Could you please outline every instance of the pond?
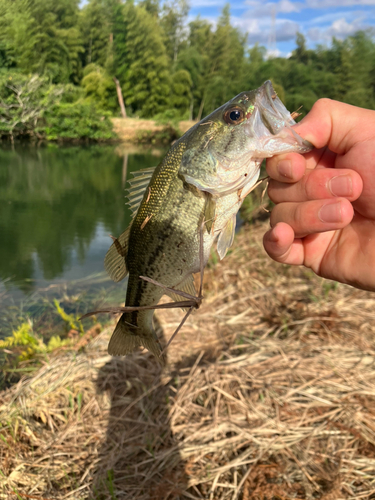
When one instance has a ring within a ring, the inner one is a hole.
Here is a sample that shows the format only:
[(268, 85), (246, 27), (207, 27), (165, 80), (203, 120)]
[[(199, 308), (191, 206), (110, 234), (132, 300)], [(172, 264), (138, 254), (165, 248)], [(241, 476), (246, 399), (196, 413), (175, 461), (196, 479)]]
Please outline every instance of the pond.
[(130, 150), (118, 145), (61, 147), (52, 144), (41, 147), (19, 144), (13, 148), (0, 144), (0, 309), (0, 337), (8, 334), (16, 315), (32, 317), (49, 294), (56, 296), (70, 295), (100, 289), (107, 299), (109, 291), (121, 292), (122, 302), (125, 296), (124, 286), (114, 285), (106, 276), (103, 269), (103, 259), (111, 243), (110, 235), (118, 236), (130, 223), (130, 211), (125, 204), (125, 186), (133, 171), (157, 165), (163, 152), (156, 150)]

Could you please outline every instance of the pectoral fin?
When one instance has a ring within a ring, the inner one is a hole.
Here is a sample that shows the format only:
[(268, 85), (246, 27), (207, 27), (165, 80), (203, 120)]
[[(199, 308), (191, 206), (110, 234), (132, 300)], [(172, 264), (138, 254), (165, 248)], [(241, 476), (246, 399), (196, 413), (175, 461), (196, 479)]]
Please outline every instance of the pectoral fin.
[(216, 202), (213, 198), (208, 192), (206, 195), (206, 201), (204, 217), (205, 223), (207, 230), (208, 233), (210, 233), (215, 219)]
[(227, 222), (226, 226), (221, 232), (218, 239), (217, 246), (217, 251), (221, 260), (224, 258), (230, 246), (232, 245), (234, 238), (236, 223), (236, 214), (233, 214)]
[(104, 265), (105, 269), (110, 277), (113, 281), (118, 282), (122, 280), (128, 273), (125, 260), (128, 250), (128, 244), (130, 229), (130, 227), (125, 231), (117, 238), (114, 241), (107, 252), (104, 261)]

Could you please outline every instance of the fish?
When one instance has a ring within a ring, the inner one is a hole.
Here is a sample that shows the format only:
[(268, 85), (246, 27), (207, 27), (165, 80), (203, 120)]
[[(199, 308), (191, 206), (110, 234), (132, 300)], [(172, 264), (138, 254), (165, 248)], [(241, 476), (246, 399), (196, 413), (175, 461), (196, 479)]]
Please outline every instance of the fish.
[[(292, 129), (296, 122), (277, 95), (270, 80), (266, 82), (256, 90), (242, 92), (196, 124), (174, 143), (164, 158), (156, 168), (138, 171), (129, 183), (128, 202), (133, 214), (133, 219), (127, 230), (114, 240), (105, 258), (105, 267), (110, 277), (117, 283), (128, 275), (125, 309), (116, 326), (109, 342), (108, 351), (111, 355), (126, 355), (143, 346), (151, 352), (163, 365), (162, 347), (153, 327), (154, 310), (164, 293), (177, 301), (181, 300), (181, 293), (187, 296), (197, 296), (193, 276), (207, 264), (211, 248), (215, 243), (219, 257), (223, 259), (233, 242), (236, 225), (236, 215), (244, 199), (258, 181), (262, 159), (281, 153), (292, 152), (306, 153), (314, 147)], [(137, 309), (140, 307), (153, 307), (149, 309)]]

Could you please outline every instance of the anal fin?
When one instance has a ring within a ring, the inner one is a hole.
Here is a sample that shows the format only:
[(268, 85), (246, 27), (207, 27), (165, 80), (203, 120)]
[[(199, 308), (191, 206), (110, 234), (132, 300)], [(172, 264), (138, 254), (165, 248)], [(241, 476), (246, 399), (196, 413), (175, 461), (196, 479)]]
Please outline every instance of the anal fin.
[[(195, 297), (197, 296), (197, 294), (194, 282), (194, 278), (192, 274), (189, 274), (181, 283), (175, 287), (174, 288), (189, 294)], [(176, 302), (181, 302), (179, 301), (185, 300), (180, 296), (182, 295), (175, 294), (172, 292), (168, 291), (167, 294), (170, 298)], [(189, 308), (182, 308), (183, 310), (187, 310)]]

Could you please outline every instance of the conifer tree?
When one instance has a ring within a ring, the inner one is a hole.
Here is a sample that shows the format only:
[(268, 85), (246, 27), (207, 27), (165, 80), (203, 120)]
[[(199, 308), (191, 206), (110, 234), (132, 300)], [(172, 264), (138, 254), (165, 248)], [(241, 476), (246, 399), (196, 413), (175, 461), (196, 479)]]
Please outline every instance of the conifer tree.
[(189, 10), (188, 4), (186, 0), (170, 0), (169, 2), (165, 2), (163, 6), (163, 13), (160, 24), (163, 34), (167, 55), (173, 63), (177, 62), (179, 51), (185, 36), (184, 24)]
[(81, 68), (80, 55), (83, 49), (80, 32), (78, 26), (78, 0), (24, 0), (16, 0), (12, 2), (1, 0), (6, 5), (5, 14), (0, 21), (0, 41), (5, 41), (8, 50), (16, 62), (16, 66), (26, 73), (35, 72), (48, 75), (55, 82), (64, 82), (73, 81), (78, 83)]
[(83, 8), (81, 12), (80, 26), (83, 34), (85, 52), (84, 55), (84, 64), (89, 64), (94, 63), (104, 67), (106, 64), (110, 48), (110, 37), (112, 30), (112, 4), (105, 0), (90, 0)]
[(132, 2), (127, 2), (124, 7), (124, 17), (126, 25), (126, 58), (127, 67), (124, 79), (121, 83), (123, 88), (126, 103), (131, 105), (133, 112), (142, 116), (149, 117), (155, 115), (168, 107), (168, 100), (170, 92), (169, 64), (160, 28), (150, 13), (140, 6), (134, 6)]

